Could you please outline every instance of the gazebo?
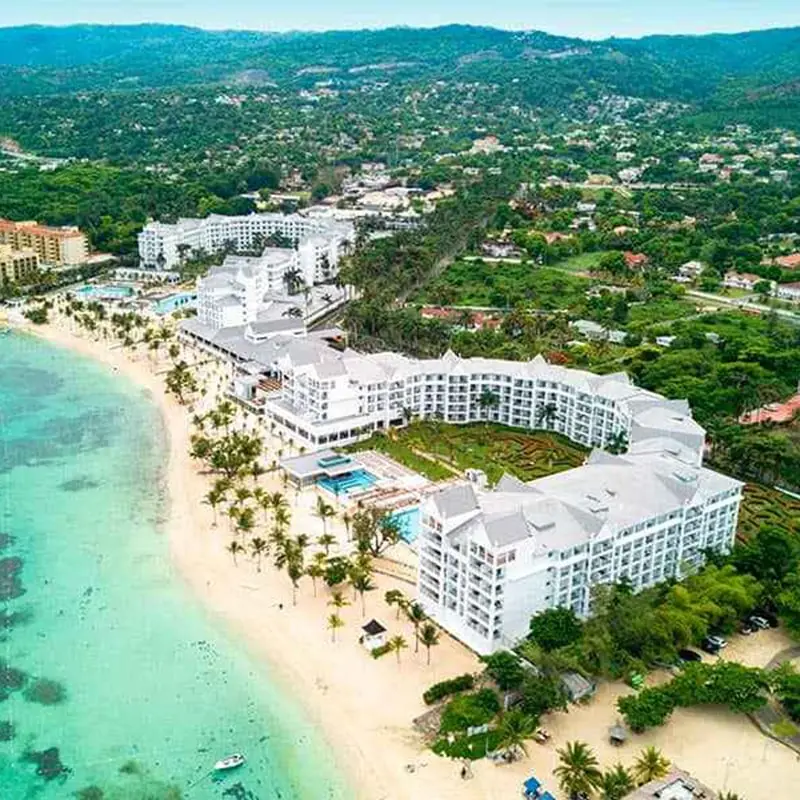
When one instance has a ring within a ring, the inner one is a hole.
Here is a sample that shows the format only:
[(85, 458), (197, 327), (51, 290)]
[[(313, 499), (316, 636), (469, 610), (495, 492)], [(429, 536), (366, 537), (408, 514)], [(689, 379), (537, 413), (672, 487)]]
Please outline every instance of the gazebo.
[(361, 628), (363, 632), (360, 641), (366, 649), (371, 651), (384, 646), (386, 643), (385, 639), (386, 629), (383, 625), (374, 619), (372, 619)]

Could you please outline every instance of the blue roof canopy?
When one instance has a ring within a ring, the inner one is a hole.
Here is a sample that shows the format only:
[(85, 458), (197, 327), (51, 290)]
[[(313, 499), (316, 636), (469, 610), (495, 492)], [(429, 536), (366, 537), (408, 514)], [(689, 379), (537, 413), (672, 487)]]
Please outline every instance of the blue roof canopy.
[(526, 794), (533, 794), (540, 788), (541, 784), (535, 777), (531, 777), (524, 782), (523, 786)]
[(539, 800), (556, 800), (553, 796), (549, 791), (545, 791), (540, 797)]

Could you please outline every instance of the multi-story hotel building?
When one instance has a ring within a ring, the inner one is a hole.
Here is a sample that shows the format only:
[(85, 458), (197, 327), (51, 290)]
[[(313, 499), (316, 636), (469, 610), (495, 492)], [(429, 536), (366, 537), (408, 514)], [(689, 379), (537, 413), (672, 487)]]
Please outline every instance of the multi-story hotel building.
[(590, 611), (591, 587), (626, 577), (639, 589), (677, 575), (701, 562), (705, 548), (728, 550), (734, 541), (742, 484), (701, 466), (706, 432), (693, 419), (686, 401), (673, 401), (635, 386), (624, 373), (602, 376), (549, 364), (541, 356), (525, 363), (486, 359), (460, 359), (451, 352), (436, 360), (417, 360), (390, 353), (366, 355), (300, 342), (279, 349), (270, 370), (282, 383), (280, 392), (267, 398), (266, 413), (294, 442), (311, 449), (350, 442), (418, 415), (455, 423), (490, 420), (521, 428), (548, 428), (590, 448), (619, 447), (628, 452), (617, 456), (596, 448), (583, 466), (526, 484), (507, 476), (490, 492), (465, 482), (432, 495), (422, 505), (422, 525), (417, 544), (419, 558), (418, 597), (431, 617), (477, 652), (489, 653), (526, 634), (532, 613), (562, 605), (585, 617)]
[(16, 222), (0, 218), (0, 245), (7, 245), (16, 250), (31, 249), (36, 253), (41, 263), (56, 266), (71, 266), (86, 263), (89, 251), (86, 236), (76, 227), (50, 227), (40, 225), (34, 221)]
[(261, 249), (270, 236), (280, 235), (307, 260), (313, 259), (319, 271), (320, 279), (333, 277), (341, 253), (355, 240), (355, 229), (350, 223), (290, 214), (268, 213), (239, 216), (211, 215), (203, 219), (184, 218), (173, 224), (150, 222), (138, 236), (139, 255), (142, 266), (170, 271), (179, 266), (183, 256), (199, 251), (210, 253), (219, 252), (229, 245), (236, 251)]
[(37, 273), (39, 266), (38, 254), (32, 249), (15, 250), (10, 245), (0, 245), (0, 286), (6, 284), (23, 284), (30, 281)]

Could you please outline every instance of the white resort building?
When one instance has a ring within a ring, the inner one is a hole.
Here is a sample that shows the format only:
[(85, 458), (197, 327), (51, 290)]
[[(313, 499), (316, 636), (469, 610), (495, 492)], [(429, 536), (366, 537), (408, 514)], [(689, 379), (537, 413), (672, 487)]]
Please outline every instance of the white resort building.
[(689, 405), (634, 386), (625, 373), (602, 375), (548, 364), (540, 355), (528, 362), (460, 358), (451, 352), (439, 359), (419, 360), (392, 353), (365, 354), (334, 350), (322, 339), (280, 339), (263, 344), (255, 357), (258, 371), (269, 376), (269, 385), (258, 401), (266, 417), (288, 440), (310, 452), (355, 441), (419, 415), (457, 424), (488, 420), (516, 427), (548, 429), (593, 449), (583, 466), (526, 483), (506, 475), (491, 491), (465, 481), (429, 494), (420, 507), (421, 526), (415, 543), (418, 554), (418, 597), (429, 615), (450, 633), (481, 654), (506, 647), (527, 633), (531, 615), (548, 608), (567, 606), (583, 617), (589, 613), (592, 586), (628, 578), (636, 590), (682, 574), (701, 563), (705, 549), (729, 550), (735, 537), (742, 483), (702, 467), (705, 430), (692, 419)]
[(138, 236), (139, 255), (142, 266), (167, 270), (176, 269), (185, 257), (197, 252), (216, 253), (228, 247), (235, 251), (261, 251), (271, 237), (280, 236), (293, 248), (297, 250), (303, 264), (314, 263), (323, 274), (326, 269), (331, 272), (325, 278), (335, 275), (340, 254), (355, 241), (355, 229), (351, 223), (294, 214), (266, 213), (254, 214), (239, 216), (211, 215), (203, 219), (183, 218), (172, 224), (157, 222), (148, 223)]

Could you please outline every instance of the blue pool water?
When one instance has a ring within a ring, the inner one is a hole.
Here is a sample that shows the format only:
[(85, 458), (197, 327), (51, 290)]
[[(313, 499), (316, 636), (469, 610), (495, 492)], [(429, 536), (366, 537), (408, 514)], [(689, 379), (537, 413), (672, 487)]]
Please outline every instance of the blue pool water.
[(373, 485), (377, 481), (376, 477), (364, 469), (359, 469), (336, 477), (325, 477), (321, 478), (317, 481), (318, 485), (335, 495), (346, 495), (353, 492), (365, 489)]
[(86, 298), (97, 299), (125, 299), (132, 296), (134, 292), (132, 288), (124, 286), (106, 285), (86, 285), (77, 290), (77, 294)]
[(196, 294), (186, 292), (174, 294), (153, 303), (152, 309), (159, 315), (165, 315), (173, 312), (181, 308), (194, 306), (197, 298)]
[(418, 535), (420, 526), (420, 510), (417, 506), (393, 513), (392, 518), (397, 521), (400, 527), (400, 534), (403, 539), (410, 544), (414, 542)]

